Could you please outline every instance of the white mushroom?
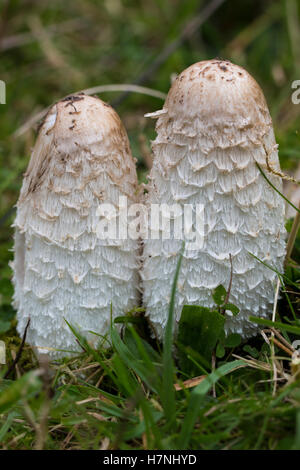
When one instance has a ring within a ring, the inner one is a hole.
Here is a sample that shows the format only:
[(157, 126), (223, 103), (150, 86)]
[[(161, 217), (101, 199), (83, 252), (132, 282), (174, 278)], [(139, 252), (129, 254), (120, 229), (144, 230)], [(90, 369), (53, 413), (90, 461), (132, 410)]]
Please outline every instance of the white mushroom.
[[(183, 257), (176, 298), (175, 316), (178, 323), (183, 305), (190, 304), (213, 307), (212, 291), (221, 283), (227, 290), (230, 283), (232, 257), (232, 283), (229, 300), (241, 310), (236, 317), (227, 310), (225, 328), (227, 333), (235, 332), (247, 337), (257, 334), (257, 326), (248, 320), (249, 315), (264, 317), (271, 315), (276, 274), (249, 254), (250, 253), (282, 272), (285, 252), (284, 200), (271, 188), (258, 169), (256, 161), (274, 185), (281, 191), (281, 179), (268, 170), (279, 170), (278, 154), (270, 115), (262, 91), (254, 79), (242, 68), (227, 61), (213, 60), (196, 63), (181, 73), (171, 87), (162, 111), (157, 114), (157, 137), (153, 143), (154, 161), (146, 198), (150, 211), (151, 204), (188, 204), (204, 206), (204, 231), (203, 244), (199, 249), (186, 250)], [(145, 239), (142, 274), (146, 312), (161, 338), (166, 324), (171, 287), (182, 242), (174, 237), (173, 231), (170, 240), (156, 239)]]
[(81, 94), (69, 97), (57, 103), (50, 109), (40, 130), (23, 183), (17, 206), (17, 213), (15, 221), (15, 255), (13, 263), (14, 303), (17, 309), (18, 331), (22, 336), (29, 316), (31, 320), (26, 340), (41, 352), (49, 352), (54, 357), (64, 355), (50, 348), (77, 351), (78, 347), (74, 336), (67, 325), (65, 319), (81, 332), (94, 345), (100, 338), (90, 331), (103, 335), (109, 330), (111, 305), (114, 316), (122, 314), (136, 306), (139, 300), (138, 240), (99, 238), (99, 205), (105, 203), (118, 207), (120, 196), (127, 196), (129, 206), (136, 201), (137, 178), (135, 164), (132, 157), (126, 132), (116, 112), (108, 105), (99, 99)]

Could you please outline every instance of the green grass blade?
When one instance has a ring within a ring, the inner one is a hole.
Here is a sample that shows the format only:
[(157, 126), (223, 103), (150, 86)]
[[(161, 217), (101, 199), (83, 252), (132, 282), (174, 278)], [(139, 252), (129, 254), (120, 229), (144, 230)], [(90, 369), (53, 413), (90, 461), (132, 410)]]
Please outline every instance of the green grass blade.
[(207, 378), (191, 391), (190, 398), (187, 413), (183, 423), (182, 428), (178, 442), (178, 449), (187, 449), (188, 444), (199, 412), (200, 407), (204, 400), (205, 396), (211, 388), (219, 379), (228, 374), (241, 367), (247, 366), (245, 362), (241, 360), (238, 360), (225, 364), (220, 367), (207, 376)]
[(14, 419), (17, 415), (15, 412), (10, 412), (5, 422), (1, 428), (0, 429), (0, 443), (2, 442), (5, 436), (9, 430), (12, 423)]
[[(100, 402), (97, 402), (97, 407), (101, 409), (104, 412), (110, 417), (115, 417), (121, 419), (125, 418), (124, 417), (124, 410), (119, 408), (116, 406), (106, 403), (102, 401), (98, 401)], [(137, 421), (136, 416), (132, 415), (130, 416), (126, 416), (129, 421), (135, 422)]]
[(296, 430), (295, 439), (293, 447), (293, 450), (300, 450), (300, 410), (298, 410), (296, 417)]
[(89, 354), (91, 355), (96, 362), (98, 362), (112, 380), (118, 387), (119, 383), (118, 376), (114, 373), (113, 369), (105, 364), (105, 360), (103, 359), (98, 351), (91, 347), (85, 337), (78, 332), (66, 319), (64, 319), (70, 329), (74, 335), (77, 339), (82, 348)]
[(122, 360), (119, 355), (115, 354), (111, 362), (111, 366), (114, 370), (119, 382), (119, 383), (122, 388), (118, 391), (125, 393), (125, 396), (131, 396), (135, 391), (138, 385), (136, 378), (130, 369), (128, 369)]
[(288, 284), (291, 285), (292, 285), (299, 290), (299, 284), (298, 284), (294, 282), (289, 278), (285, 275), (281, 273), (276, 269), (267, 263), (263, 261), (255, 255), (252, 253), (248, 251), (248, 252), (251, 256), (257, 260), (262, 264), (277, 274), (279, 278), (286, 279)]
[(268, 183), (283, 199), (292, 207), (298, 212), (300, 213), (300, 209), (298, 208), (275, 187), (267, 177), (257, 162), (256, 161), (256, 165), (258, 168), (263, 177)]
[(40, 373), (39, 369), (34, 371), (31, 371), (25, 374), (19, 379), (13, 382), (7, 387), (1, 391), (0, 398), (0, 414), (4, 413), (7, 410), (14, 407), (22, 398), (29, 398), (33, 394), (37, 392), (41, 389), (42, 385), (41, 381), (39, 378)]
[(277, 328), (280, 330), (289, 331), (287, 332), (293, 333), (297, 335), (300, 335), (300, 327), (295, 326), (286, 324), (279, 322), (274, 322), (271, 320), (266, 319), (252, 316), (251, 317), (250, 315), (249, 320), (260, 325), (268, 326), (272, 327)]
[[(151, 421), (151, 429), (146, 420), (146, 419), (139, 422), (136, 426), (132, 427), (132, 429), (124, 433), (124, 439), (127, 440), (131, 440), (137, 438), (139, 438), (142, 434), (146, 432), (147, 434), (147, 428), (150, 428), (151, 432), (155, 432), (156, 433), (158, 428), (155, 425), (163, 416), (163, 412), (155, 411), (152, 413), (153, 419), (154, 424)], [(145, 413), (144, 416), (145, 418)]]
[(184, 242), (180, 252), (178, 261), (172, 286), (171, 297), (169, 307), (169, 311), (167, 323), (165, 331), (163, 354), (163, 379), (162, 384), (161, 399), (167, 420), (168, 420), (170, 425), (174, 422), (175, 418), (176, 403), (175, 402), (175, 392), (173, 380), (174, 380), (174, 367), (172, 354), (173, 332), (174, 313), (176, 289), (185, 245)]
[(155, 382), (155, 376), (146, 368), (142, 360), (137, 360), (135, 357), (121, 339), (118, 333), (111, 323), (111, 337), (113, 345), (116, 351), (124, 362), (126, 363), (127, 367), (131, 368), (147, 385), (150, 389), (157, 393), (157, 388)]
[[(152, 374), (156, 373), (156, 369), (154, 363), (154, 362), (150, 357), (148, 351), (146, 350), (146, 346), (135, 330), (131, 325), (128, 325), (128, 329), (130, 332), (134, 340), (137, 347), (137, 351), (143, 361), (145, 365)], [(153, 355), (155, 358), (156, 353), (153, 349)], [(149, 351), (151, 351), (150, 347), (152, 346), (148, 345)]]

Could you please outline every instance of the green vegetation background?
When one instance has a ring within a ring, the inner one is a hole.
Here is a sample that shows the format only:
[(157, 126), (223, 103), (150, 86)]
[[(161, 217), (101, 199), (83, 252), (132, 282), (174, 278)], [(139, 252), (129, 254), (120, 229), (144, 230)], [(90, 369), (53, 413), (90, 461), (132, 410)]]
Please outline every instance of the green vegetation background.
[[(300, 448), (300, 406), (299, 377), (291, 381), (289, 365), (282, 349), (274, 352), (284, 355), (278, 390), (274, 392), (270, 352), (262, 340), (236, 351), (245, 356), (248, 352), (255, 363), (236, 372), (217, 387), (216, 398), (204, 388), (199, 392), (200, 402), (187, 391), (177, 394), (173, 412), (160, 401), (159, 386), (166, 392), (167, 384), (143, 386), (136, 392), (137, 384), (147, 380), (128, 352), (140, 345), (129, 327), (127, 334), (127, 351), (116, 341), (113, 354), (86, 352), (78, 359), (56, 365), (49, 382), (34, 375), (37, 364), (26, 347), (19, 365), (6, 381), (0, 382), (0, 448), (18, 449), (35, 448), (61, 449), (70, 448), (163, 448), (187, 447), (197, 449)], [(11, 272), (8, 263), (12, 256), (12, 212), (35, 139), (36, 127), (31, 128), (21, 135), (17, 132), (33, 116), (65, 95), (98, 85), (125, 83), (136, 83), (166, 46), (180, 36), (185, 27), (211, 2), (195, 0), (64, 0), (0, 0), (0, 79), (5, 81), (7, 89), (6, 105), (0, 105), (0, 335), (5, 336), (11, 362), (21, 340), (16, 337), (14, 313), (11, 303)], [(216, 57), (228, 59), (246, 68), (256, 79), (264, 91), (273, 119), (282, 168), (286, 172), (297, 171), (300, 157), (300, 106), (291, 103), (291, 82), (300, 78), (300, 0), (261, 1), (255, 0), (227, 0), (153, 72), (144, 77), (143, 85), (167, 93), (173, 75), (195, 62)], [(147, 169), (145, 163), (149, 157), (150, 141), (155, 135), (153, 121), (143, 118), (145, 113), (161, 109), (162, 100), (140, 94), (129, 94), (120, 102), (118, 93), (102, 93), (101, 98), (116, 106), (128, 132), (133, 154), (137, 159), (140, 181), (146, 181)], [(197, 400), (195, 421), (189, 416), (191, 400)], [(149, 353), (153, 363), (162, 359), (154, 347)], [(225, 367), (232, 361), (233, 347), (226, 358)], [(297, 241), (293, 259), (299, 263), (299, 254)], [(282, 317), (288, 316), (284, 302), (281, 309)], [(199, 375), (210, 371), (199, 367)], [(189, 440), (182, 438), (188, 428)], [(292, 298), (295, 309), (299, 304)]]

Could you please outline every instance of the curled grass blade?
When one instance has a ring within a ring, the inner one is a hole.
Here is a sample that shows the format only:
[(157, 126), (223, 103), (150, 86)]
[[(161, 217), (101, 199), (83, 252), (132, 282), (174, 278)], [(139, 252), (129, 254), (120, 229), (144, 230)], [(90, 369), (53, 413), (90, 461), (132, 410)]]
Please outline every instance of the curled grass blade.
[(256, 161), (256, 165), (258, 168), (263, 177), (268, 183), (283, 199), (292, 207), (299, 213), (300, 213), (300, 209), (298, 208), (276, 188), (273, 184), (267, 177), (257, 162)]
[(289, 284), (292, 285), (299, 290), (299, 284), (298, 284), (294, 282), (289, 278), (285, 275), (281, 273), (276, 269), (267, 263), (263, 261), (255, 255), (252, 253), (248, 251), (249, 254), (265, 266), (267, 267), (274, 272), (280, 277), (278, 278), (286, 279)]

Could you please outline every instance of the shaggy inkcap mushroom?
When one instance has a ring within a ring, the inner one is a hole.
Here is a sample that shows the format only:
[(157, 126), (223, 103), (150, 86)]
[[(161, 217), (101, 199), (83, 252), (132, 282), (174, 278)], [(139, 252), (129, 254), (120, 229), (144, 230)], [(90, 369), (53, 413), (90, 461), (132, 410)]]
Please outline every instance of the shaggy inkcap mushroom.
[[(74, 326), (93, 343), (99, 342), (99, 337), (90, 333), (106, 334), (109, 328), (111, 303), (114, 315), (120, 315), (138, 304), (138, 241), (99, 238), (99, 205), (105, 203), (119, 205), (119, 196), (127, 196), (129, 206), (136, 201), (137, 178), (135, 164), (130, 151), (127, 134), (116, 112), (108, 105), (99, 99), (81, 94), (69, 97), (57, 103), (50, 109), (40, 130), (23, 183), (18, 203), (15, 224), (15, 255), (13, 265), (14, 298), (18, 320), (18, 331), (22, 336), (29, 317), (30, 324), (26, 340), (32, 345), (40, 347), (39, 352), (48, 352), (47, 348), (55, 348), (73, 351), (79, 349), (75, 339), (64, 319)], [(63, 354), (49, 350), (56, 357)]]
[[(232, 258), (232, 282), (229, 301), (239, 307), (240, 312), (236, 317), (226, 310), (226, 333), (236, 332), (248, 337), (257, 334), (257, 326), (248, 320), (249, 315), (264, 317), (271, 315), (276, 274), (251, 256), (249, 252), (282, 272), (285, 249), (284, 200), (270, 186), (259, 171), (256, 161), (274, 185), (281, 190), (281, 179), (268, 170), (279, 170), (278, 154), (270, 115), (262, 91), (254, 79), (242, 68), (227, 61), (211, 60), (194, 64), (179, 75), (170, 90), (162, 110), (151, 115), (158, 118), (156, 128), (157, 136), (153, 144), (154, 157), (147, 197), (149, 209), (151, 204), (203, 204), (204, 208), (204, 234), (202, 248), (186, 251), (183, 257), (176, 298), (175, 314), (178, 323), (183, 305), (190, 303), (213, 308), (212, 291), (221, 284), (227, 289), (230, 283)], [(164, 241), (160, 236), (157, 240), (145, 239), (142, 274), (146, 312), (161, 338), (166, 323), (171, 286), (182, 241), (174, 239)]]

